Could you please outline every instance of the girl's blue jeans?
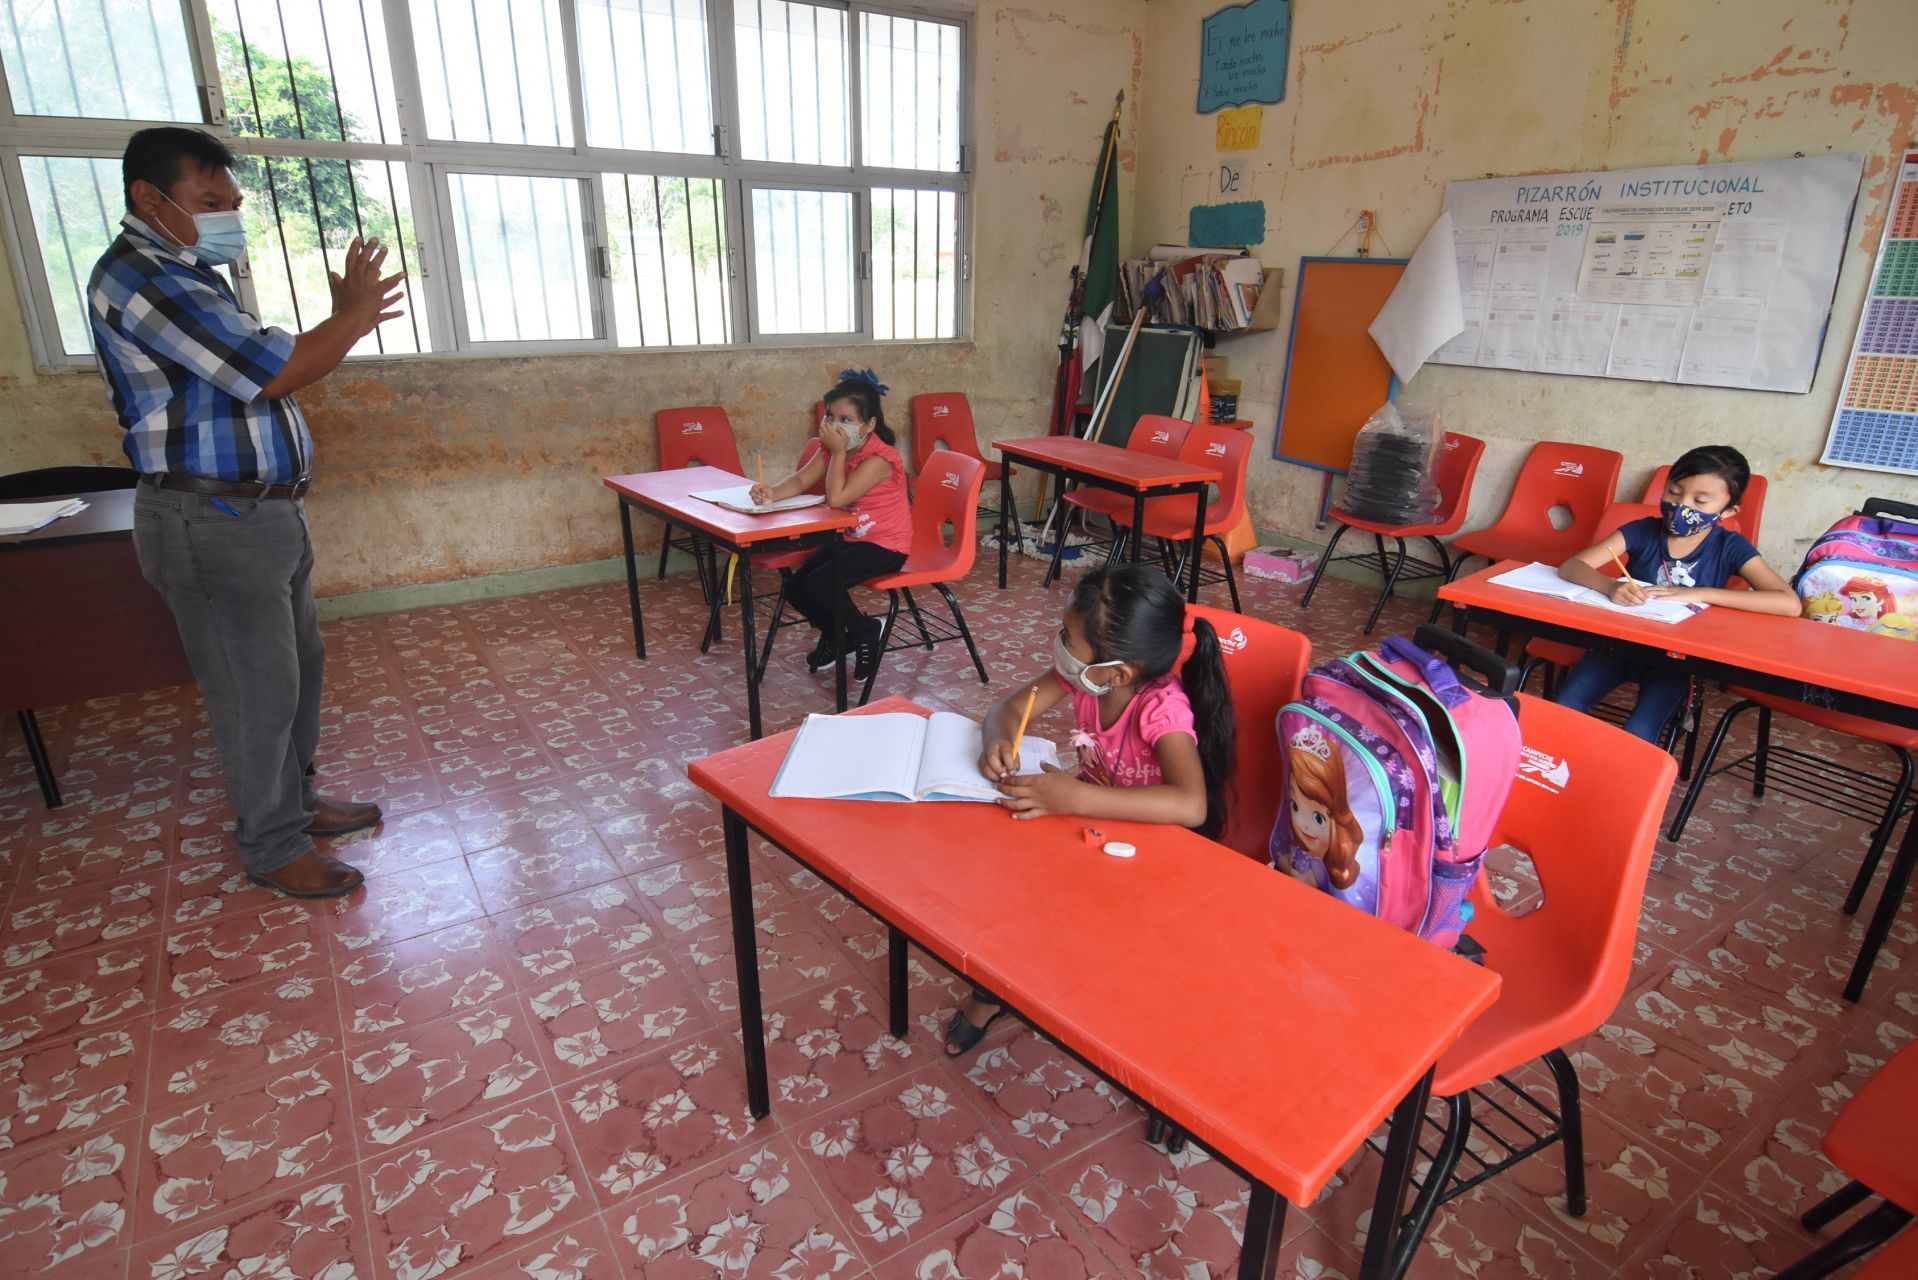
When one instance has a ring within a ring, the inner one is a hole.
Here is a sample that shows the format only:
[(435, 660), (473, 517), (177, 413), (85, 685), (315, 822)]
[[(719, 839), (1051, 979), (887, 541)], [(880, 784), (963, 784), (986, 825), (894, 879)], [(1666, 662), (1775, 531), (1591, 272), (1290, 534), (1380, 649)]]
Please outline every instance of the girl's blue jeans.
[(1656, 743), (1680, 705), (1685, 701), (1689, 686), (1689, 677), (1666, 668), (1640, 666), (1596, 653), (1586, 653), (1567, 675), (1554, 699), (1558, 704), (1586, 712), (1622, 683), (1633, 680), (1639, 687), (1638, 698), (1623, 727), (1635, 736)]

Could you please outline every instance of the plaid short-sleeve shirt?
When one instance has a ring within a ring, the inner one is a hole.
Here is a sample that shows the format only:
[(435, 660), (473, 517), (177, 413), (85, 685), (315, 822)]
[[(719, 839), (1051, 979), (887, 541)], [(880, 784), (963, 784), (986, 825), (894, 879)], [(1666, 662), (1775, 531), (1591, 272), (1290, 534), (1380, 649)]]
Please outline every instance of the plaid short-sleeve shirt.
[(286, 365), (294, 349), (295, 335), (263, 324), (241, 308), (224, 278), (160, 236), (139, 218), (127, 215), (121, 232), (95, 266), (89, 282), (90, 319), (98, 365), (123, 430), (126, 455), (139, 473), (180, 472), (220, 480), (290, 483), (308, 474), (313, 440), (293, 397), (266, 398), (261, 391)]

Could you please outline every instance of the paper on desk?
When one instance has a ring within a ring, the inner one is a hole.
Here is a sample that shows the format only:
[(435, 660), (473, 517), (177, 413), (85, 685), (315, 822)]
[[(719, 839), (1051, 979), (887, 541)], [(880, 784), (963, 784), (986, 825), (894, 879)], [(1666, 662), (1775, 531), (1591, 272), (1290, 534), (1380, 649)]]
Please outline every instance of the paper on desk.
[(691, 493), (692, 497), (709, 502), (729, 510), (747, 514), (764, 514), (803, 508), (824, 503), (824, 497), (815, 494), (801, 495), (768, 504), (754, 504), (750, 496), (752, 485), (743, 485), (726, 489)]
[(1631, 606), (1617, 604), (1601, 593), (1562, 579), (1556, 567), (1535, 562), (1496, 576), (1489, 580), (1493, 584), (1622, 613), (1645, 620), (1668, 624), (1682, 622), (1709, 606), (1666, 599), (1652, 599), (1641, 605)]
[(12, 536), (31, 532), (43, 527), (57, 519), (76, 514), (87, 509), (88, 503), (78, 497), (49, 502), (0, 504), (0, 536)]
[(1411, 259), (1390, 297), (1368, 330), (1402, 382), (1409, 381), (1432, 354), (1463, 331), (1465, 323), (1451, 213), (1448, 209), (1440, 215)]

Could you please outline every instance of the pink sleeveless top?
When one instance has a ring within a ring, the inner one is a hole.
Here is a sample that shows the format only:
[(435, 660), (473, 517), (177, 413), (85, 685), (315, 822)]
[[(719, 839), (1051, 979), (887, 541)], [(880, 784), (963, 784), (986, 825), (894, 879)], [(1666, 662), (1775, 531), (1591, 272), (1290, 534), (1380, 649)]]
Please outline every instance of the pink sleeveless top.
[(858, 523), (845, 534), (850, 539), (867, 542), (908, 555), (912, 547), (912, 520), (904, 463), (896, 448), (885, 443), (875, 433), (858, 450), (847, 457), (847, 474), (851, 474), (868, 459), (876, 456), (887, 463), (890, 473), (846, 509), (857, 518)]

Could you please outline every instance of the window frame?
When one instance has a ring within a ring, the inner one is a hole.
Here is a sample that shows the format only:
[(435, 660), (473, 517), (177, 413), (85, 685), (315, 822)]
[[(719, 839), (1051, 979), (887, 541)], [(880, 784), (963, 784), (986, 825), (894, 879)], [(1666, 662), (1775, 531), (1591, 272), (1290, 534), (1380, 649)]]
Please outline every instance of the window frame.
[[(419, 286), (407, 302), (421, 311), (432, 349), (422, 352), (368, 353), (348, 357), (355, 362), (608, 352), (634, 354), (872, 344), (877, 282), (872, 255), (873, 191), (881, 188), (951, 191), (957, 199), (952, 338), (887, 338), (881, 345), (970, 341), (972, 332), (971, 209), (974, 173), (976, 41), (971, 11), (938, 3), (869, 3), (864, 0), (796, 0), (846, 13), (848, 48), (848, 122), (852, 163), (842, 166), (742, 160), (738, 153), (740, 104), (735, 49), (735, 0), (704, 0), (715, 139), (712, 154), (631, 150), (589, 145), (576, 0), (558, 0), (573, 147), (434, 140), (428, 136), (412, 25), (412, 0), (382, 0), (384, 32), (398, 104), (400, 139), (397, 143), (285, 140), (234, 134), (229, 127), (206, 0), (180, 0), (204, 127), (241, 154), (404, 163), (416, 234), (408, 249), (417, 263)], [(469, 335), (449, 181), (452, 172), (580, 180), (589, 288), (595, 334), (589, 339), (476, 340)], [(728, 252), (723, 268), (732, 322), (730, 342), (643, 346), (622, 340), (604, 256), (611, 244), (604, 174), (717, 180), (722, 186)], [(870, 167), (863, 163), (863, 15), (867, 13), (950, 24), (960, 31), (959, 168), (951, 171)], [(765, 334), (759, 323), (751, 201), (756, 188), (845, 192), (853, 197), (856, 330), (826, 334)], [(46, 372), (91, 367), (95, 357), (66, 353), (46, 263), (40, 250), (21, 160), (26, 155), (118, 159), (131, 131), (182, 122), (16, 115), (4, 76), (0, 76), (0, 223), (37, 367)], [(250, 255), (235, 271), (241, 304), (258, 311)]]

